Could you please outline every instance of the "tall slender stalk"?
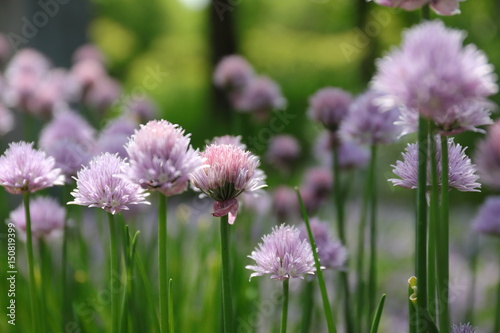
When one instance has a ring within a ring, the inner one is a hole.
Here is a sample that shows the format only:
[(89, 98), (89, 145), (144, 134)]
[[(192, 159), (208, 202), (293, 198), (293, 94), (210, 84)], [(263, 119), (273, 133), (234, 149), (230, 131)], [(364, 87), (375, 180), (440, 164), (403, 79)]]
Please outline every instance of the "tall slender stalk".
[(376, 145), (372, 145), (371, 150), (370, 173), (369, 177), (370, 185), (370, 195), (369, 193), (370, 201), (370, 251), (369, 274), (368, 285), (369, 313), (368, 317), (369, 321), (373, 317), (375, 309), (375, 299), (377, 283), (377, 227), (376, 223), (377, 211), (376, 207), (377, 203), (376, 184), (376, 180), (375, 176), (376, 168), (377, 148)]
[(30, 208), (30, 192), (24, 192), (23, 197), (25, 211), (26, 227), (26, 243), (29, 271), (30, 300), (32, 327), (32, 332), (37, 332), (37, 328), (39, 319), (37, 311), (37, 291), (34, 270), (33, 246), (32, 239), (31, 221)]
[(158, 193), (159, 200), (158, 211), (158, 256), (159, 264), (158, 262), (159, 272), (159, 290), (160, 320), (161, 333), (166, 333), (169, 331), (168, 304), (168, 287), (167, 264), (167, 197), (161, 193)]
[(114, 276), (119, 276), (118, 271), (118, 258), (117, 243), (114, 224), (114, 215), (108, 212), (108, 222), (110, 237), (110, 278), (111, 300), (112, 332), (118, 332), (119, 325), (118, 320), (118, 298), (119, 294), (113, 290), (112, 286), (114, 285), (113, 280)]
[(497, 293), (496, 298), (497, 296), (496, 304), (496, 308), (494, 314), (495, 315), (494, 328), (493, 332), (496, 333), (496, 332), (500, 332), (500, 275), (497, 287)]
[(229, 231), (228, 214), (220, 218), (221, 249), (222, 265), (222, 295), (223, 317), (223, 323), (224, 333), (232, 333), (233, 331), (232, 297), (231, 284), (230, 258), (229, 253)]
[[(334, 202), (337, 216), (337, 226), (339, 238), (344, 246), (347, 247), (347, 242), (345, 233), (344, 208), (344, 203), (340, 178), (341, 173), (340, 170), (338, 145), (335, 145), (333, 149), (333, 170)], [(339, 273), (341, 281), (341, 287), (343, 292), (344, 310), (344, 316), (347, 333), (352, 333), (353, 331), (351, 316), (352, 315), (350, 303), (350, 293), (349, 289), (348, 276), (347, 272), (344, 271)]]
[[(61, 271), (61, 307), (62, 331), (64, 332), (66, 327), (66, 323), (70, 321), (70, 303), (68, 281), (67, 273), (68, 269), (68, 227), (68, 222), (69, 216), (71, 209), (67, 206), (67, 215), (64, 220), (64, 223), (62, 239)], [(70, 194), (71, 190), (70, 186), (66, 184), (63, 190), (63, 204), (65, 205), (71, 198)]]
[(38, 247), (40, 256), (39, 267), (40, 276), (39, 295), (39, 307), (40, 325), (37, 329), (41, 332), (47, 331), (48, 320), (52, 317), (46, 304), (47, 296), (48, 295), (47, 290), (49, 287), (48, 282), (50, 285), (50, 279), (47, 278), (50, 276), (50, 261), (51, 263), (49, 252), (47, 248), (47, 245), (43, 239), (39, 237), (38, 242)]
[(306, 281), (306, 285), (303, 291), (302, 300), (303, 308), (303, 314), (301, 326), (301, 333), (309, 333), (311, 324), (314, 306), (314, 280), (310, 280)]
[(283, 282), (283, 298), (282, 311), (281, 324), (280, 333), (286, 333), (287, 327), (288, 306), (289, 292), (289, 279), (285, 279)]
[(430, 141), (431, 186), (430, 207), (428, 238), (428, 304), (431, 318), (436, 321), (437, 313), (436, 294), (437, 290), (436, 281), (436, 251), (437, 243), (441, 239), (437, 236), (439, 233), (439, 191), (437, 159), (437, 155), (438, 151), (436, 146), (435, 133), (435, 127), (433, 123), (430, 123), (430, 133), (429, 137)]
[(370, 333), (377, 333), (380, 321), (384, 306), (386, 295), (387, 294), (383, 294), (380, 299), (378, 307), (372, 322)]
[(416, 313), (417, 321), (417, 327), (428, 327), (430, 323), (426, 323), (425, 315), (427, 312), (427, 204), (426, 200), (427, 180), (428, 135), (428, 121), (421, 116), (419, 118), (418, 141), (418, 177), (417, 200), (417, 219), (416, 242), (417, 247), (416, 260), (416, 272), (418, 287), (418, 293)]
[[(327, 292), (323, 275), (321, 268), (317, 251), (313, 250), (313, 255), (315, 263), (316, 270), (316, 274), (318, 278), (318, 282), (320, 289), (322, 297), (325, 317), (327, 322), (328, 332), (331, 333), (337, 333), (335, 326), (333, 316)], [(298, 199), (302, 215), (305, 222), (310, 243), (312, 249), (317, 249), (314, 239), (305, 207), (301, 196), (298, 188), (296, 187), (295, 189)]]
[(448, 157), (448, 141), (446, 137), (441, 137), (441, 161), (442, 165), (441, 186), (441, 212), (440, 216), (438, 240), (437, 244), (438, 258), (437, 272), (438, 280), (438, 294), (439, 328), (440, 332), (450, 332), (450, 318), (448, 305), (449, 301), (448, 297), (449, 291), (448, 283), (449, 277), (449, 191), (449, 181), (448, 170), (449, 166)]

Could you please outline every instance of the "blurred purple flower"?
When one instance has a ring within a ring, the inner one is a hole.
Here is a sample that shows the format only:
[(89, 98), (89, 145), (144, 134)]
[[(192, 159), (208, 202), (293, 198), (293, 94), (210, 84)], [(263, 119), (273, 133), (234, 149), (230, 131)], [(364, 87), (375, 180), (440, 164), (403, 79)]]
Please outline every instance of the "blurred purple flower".
[[(346, 170), (365, 167), (369, 160), (369, 151), (365, 148), (349, 141), (341, 141), (339, 148), (339, 165), (341, 169)], [(318, 138), (314, 147), (314, 152), (316, 159), (318, 159), (324, 167), (331, 169), (332, 165), (332, 151), (334, 142), (338, 142), (333, 133), (325, 131)]]
[(278, 227), (274, 227), (271, 234), (263, 236), (262, 241), (249, 257), (255, 261), (256, 265), (249, 265), (245, 268), (254, 271), (249, 278), (270, 274), (272, 279), (283, 281), (292, 278), (298, 278), (303, 279), (305, 274), (312, 274), (316, 271), (311, 247), (308, 241), (304, 239), (300, 239), (300, 232), (293, 226), (287, 226), (283, 224)]
[(330, 87), (326, 87), (319, 90), (309, 98), (309, 105), (308, 114), (310, 118), (318, 122), (322, 123), (325, 127), (331, 131), (337, 131), (341, 123), (347, 115), (352, 102), (352, 98), (350, 94), (342, 89)]
[(234, 145), (240, 147), (241, 149), (246, 150), (247, 146), (243, 143), (242, 142), (242, 137), (240, 136), (224, 135), (226, 136), (214, 137), (211, 142), (207, 142), (207, 145), (214, 144), (219, 145), (223, 144), (230, 145)]
[(474, 160), (477, 166), (478, 173), (483, 184), (485, 184), (493, 189), (500, 190), (500, 121), (497, 121), (495, 124), (489, 127), (487, 137), (480, 142), (475, 153)]
[(330, 170), (322, 167), (314, 167), (307, 170), (302, 183), (301, 190), (311, 190), (311, 192), (314, 196), (315, 200), (319, 201), (323, 201), (330, 195), (333, 185), (333, 181), (332, 174)]
[(254, 76), (254, 71), (250, 64), (242, 57), (237, 55), (231, 55), (223, 58), (217, 65), (215, 69), (213, 79), (214, 83), (217, 87), (234, 91), (240, 90), (249, 83), (249, 82)]
[(156, 118), (158, 114), (158, 107), (156, 103), (148, 96), (140, 97), (132, 95), (132, 96), (126, 99), (124, 103), (123, 109), (123, 113), (128, 116), (129, 116), (138, 123), (145, 123)]
[(458, 325), (453, 325), (451, 333), (474, 333), (477, 331), (469, 323), (465, 324), (461, 323)]
[(73, 55), (72, 59), (74, 63), (78, 63), (82, 61), (89, 60), (95, 61), (101, 63), (101, 64), (105, 64), (106, 60), (104, 55), (100, 49), (96, 46), (92, 44), (84, 44), (77, 48), (73, 54)]
[(500, 236), (500, 196), (494, 196), (492, 197), (488, 197), (483, 205), (481, 206), (477, 215), (473, 222), (473, 226), (476, 231), (481, 233), (494, 235), (496, 236)]
[(130, 180), (150, 190), (158, 191), (167, 196), (175, 195), (184, 191), (187, 187), (190, 174), (201, 166), (202, 161), (197, 150), (193, 149), (190, 144), (190, 134), (186, 135), (184, 129), (177, 125), (164, 120), (153, 120), (141, 126), (129, 140), (125, 148), (130, 159), (130, 169), (126, 173)]
[(117, 153), (122, 158), (128, 157), (127, 150), (126, 152), (125, 145), (129, 141), (129, 137), (133, 135), (135, 130), (138, 126), (131, 119), (120, 117), (111, 120), (101, 132), (97, 143), (98, 149), (102, 152), (108, 152), (113, 154)]
[(300, 216), (300, 212), (298, 207), (298, 203), (297, 196), (295, 192), (292, 188), (282, 185), (276, 188), (273, 192), (272, 201), (272, 208), (273, 212), (276, 216), (278, 221), (280, 222), (294, 218)]
[(438, 14), (448, 16), (460, 14), (459, 2), (466, 0), (374, 0), (377, 4), (389, 7), (396, 7), (404, 9), (409, 11), (417, 9), (429, 4), (433, 11)]
[(76, 176), (77, 172), (91, 160), (94, 154), (94, 151), (89, 149), (83, 145), (76, 142), (68, 138), (62, 138), (47, 149), (47, 153), (55, 159), (57, 167), (61, 169), (61, 171), (65, 176), (66, 183), (72, 183), (72, 178), (70, 177)]
[(35, 192), (56, 185), (64, 185), (64, 177), (61, 173), (61, 170), (55, 167), (55, 161), (53, 157), (48, 157), (45, 152), (33, 149), (33, 143), (20, 142), (10, 143), (8, 148), (0, 158), (0, 185), (5, 187), (7, 191), (13, 194), (20, 194), (24, 192)]
[(264, 173), (258, 168), (260, 163), (257, 157), (248, 151), (234, 145), (219, 145), (213, 144), (206, 147), (204, 151), (200, 154), (204, 162), (204, 166), (191, 173), (190, 178), (192, 185), (206, 195), (215, 200), (213, 216), (219, 217), (229, 215), (229, 223), (233, 224), (238, 211), (238, 202), (236, 198), (241, 194), (245, 192), (252, 192), (257, 191), (266, 186)]
[(12, 130), (14, 126), (14, 118), (10, 110), (0, 103), (0, 137), (4, 135)]
[[(393, 50), (386, 56), (377, 62), (378, 71), (372, 82), (372, 87), (385, 95), (383, 101), (384, 107), (404, 106), (410, 109), (415, 109), (421, 114), (437, 123), (452, 125), (454, 121), (463, 123), (467, 126), (477, 127), (477, 122), (484, 122), (485, 112), (478, 106), (487, 104), (486, 98), (498, 91), (493, 65), (489, 64), (485, 55), (473, 45), (461, 46), (466, 35), (461, 31), (446, 28), (441, 21), (432, 21), (423, 23), (405, 32), (401, 48)], [(472, 106), (479, 115), (467, 115), (465, 120), (460, 118), (460, 110), (468, 110)]]
[(112, 78), (107, 76), (104, 76), (95, 82), (89, 89), (87, 93), (84, 98), (84, 103), (99, 113), (105, 113), (118, 99), (121, 96), (122, 90), (120, 83)]
[(122, 170), (126, 169), (127, 164), (115, 154), (103, 153), (90, 161), (89, 166), (84, 168), (78, 172), (76, 179), (76, 189), (71, 193), (75, 199), (67, 204), (74, 204), (91, 207), (99, 207), (112, 214), (116, 214), (124, 210), (129, 210), (129, 205), (142, 204), (150, 204), (145, 200), (149, 193), (145, 193), (145, 190), (138, 185), (129, 181), (121, 176)]
[(277, 135), (272, 138), (269, 144), (265, 157), (266, 161), (271, 165), (280, 170), (290, 171), (291, 168), (300, 156), (300, 146), (297, 140), (293, 136), (289, 135)]
[(12, 52), (12, 48), (8, 39), (6, 35), (0, 33), (0, 67), (7, 62)]
[(78, 84), (80, 88), (80, 99), (84, 100), (89, 92), (97, 83), (99, 81), (107, 76), (106, 70), (101, 62), (97, 61), (93, 59), (86, 59), (77, 62), (73, 65), (70, 71), (70, 74), (72, 77)]
[[(63, 232), (66, 215), (65, 210), (54, 198), (39, 196), (30, 201), (30, 209), (31, 227), (33, 238), (38, 239), (50, 240), (59, 237)], [(25, 216), (24, 205), (22, 204), (10, 213), (9, 220), (15, 224), (16, 228), (21, 234), (21, 238), (25, 240), (26, 234), (26, 220)]]
[[(449, 170), (448, 174), (449, 180), (449, 188), (455, 188), (460, 191), (465, 192), (469, 191), (478, 193), (481, 186), (477, 181), (479, 177), (476, 174), (476, 167), (472, 164), (470, 159), (465, 153), (465, 149), (459, 144), (455, 144), (452, 138), (448, 139)], [(417, 144), (409, 144), (403, 154), (403, 161), (397, 161), (396, 165), (392, 165), (393, 171), (399, 178), (388, 179), (395, 185), (411, 189), (417, 188), (418, 160), (418, 148)], [(438, 140), (437, 142), (438, 152), (436, 152), (438, 178), (438, 182), (441, 183), (441, 172), (440, 145)], [(427, 186), (430, 186), (430, 170), (427, 173)], [(428, 168), (431, 168), (429, 163)]]
[[(316, 218), (310, 218), (310, 225), (311, 229), (317, 249), (321, 265), (328, 268), (341, 269), (339, 270), (345, 269), (344, 264), (345, 266), (348, 257), (346, 248), (339, 242), (333, 240), (328, 223), (322, 222)], [(300, 235), (300, 239), (305, 240), (309, 240), (306, 226), (304, 223), (299, 226)]]
[(286, 106), (286, 100), (283, 96), (280, 88), (274, 81), (267, 77), (261, 76), (252, 79), (237, 96), (233, 102), (236, 110), (242, 112), (251, 112), (255, 114), (255, 116), (261, 119), (265, 117), (271, 111), (275, 109), (284, 109)]
[(395, 142), (401, 130), (393, 123), (398, 119), (399, 111), (396, 107), (388, 110), (384, 110), (378, 105), (377, 100), (382, 95), (373, 91), (368, 91), (357, 97), (351, 105), (348, 114), (342, 122), (340, 128), (340, 135), (348, 141), (352, 141), (361, 144), (375, 145), (376, 144), (387, 144)]

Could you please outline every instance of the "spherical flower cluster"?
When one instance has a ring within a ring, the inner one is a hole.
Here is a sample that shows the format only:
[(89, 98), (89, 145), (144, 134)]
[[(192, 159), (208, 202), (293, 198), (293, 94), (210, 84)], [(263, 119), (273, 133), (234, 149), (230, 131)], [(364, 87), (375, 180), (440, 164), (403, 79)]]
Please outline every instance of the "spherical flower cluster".
[(293, 218), (300, 216), (299, 205), (295, 191), (292, 188), (282, 185), (276, 188), (273, 193), (272, 200), (272, 209), (278, 221), (282, 221), (289, 220)]
[(298, 159), (300, 156), (300, 146), (297, 140), (293, 136), (289, 135), (277, 135), (271, 139), (266, 153), (265, 158), (267, 162), (275, 167), (279, 170), (289, 171), (293, 165)]
[(497, 122), (489, 128), (487, 138), (479, 143), (479, 144), (474, 157), (474, 160), (477, 166), (478, 173), (483, 184), (485, 184), (493, 189), (500, 190), (500, 122)]
[[(310, 226), (317, 249), (321, 265), (328, 268), (343, 269), (348, 257), (346, 248), (339, 242), (334, 241), (327, 223), (322, 222), (315, 218), (310, 218)], [(300, 238), (307, 241), (309, 238), (305, 223), (299, 227), (300, 234)]]
[[(476, 126), (483, 121), (484, 113), (479, 106), (487, 104), (486, 98), (498, 91), (493, 66), (489, 64), (485, 55), (473, 45), (461, 46), (466, 34), (460, 31), (446, 28), (442, 22), (436, 21), (423, 23), (405, 32), (401, 48), (391, 51), (388, 55), (377, 62), (378, 72), (372, 81), (372, 85), (374, 89), (384, 94), (384, 107), (402, 106), (416, 110), (423, 116), (431, 119), (437, 123), (443, 123), (448, 127), (455, 122), (460, 123), (457, 127)], [(461, 113), (471, 107), (475, 108), (475, 112)]]
[(99, 48), (92, 44), (84, 44), (76, 49), (74, 53), (72, 59), (74, 63), (76, 63), (87, 60), (91, 60), (99, 62), (104, 64), (106, 60), (104, 55)]
[[(30, 200), (29, 208), (30, 207), (31, 228), (32, 234), (35, 239), (45, 239), (47, 240), (55, 238), (62, 234), (66, 215), (65, 209), (59, 205), (57, 201), (52, 198), (40, 196)], [(17, 230), (21, 231), (21, 237), (25, 239), (26, 227), (25, 209), (23, 204), (10, 213), (9, 220), (15, 224)]]
[(451, 333), (474, 333), (477, 331), (469, 324), (471, 323), (464, 324), (462, 323), (458, 325), (453, 325)]
[(274, 109), (284, 109), (286, 105), (286, 100), (283, 96), (280, 88), (274, 81), (267, 77), (262, 76), (253, 79), (248, 83), (240, 94), (234, 100), (236, 110), (243, 112), (253, 112), (258, 116), (262, 118), (264, 116), (270, 111)]
[(124, 104), (124, 114), (131, 117), (131, 118), (139, 123), (144, 123), (150, 120), (155, 119), (158, 113), (158, 107), (154, 101), (148, 96), (140, 97), (133, 96), (127, 99)]
[(287, 226), (283, 224), (278, 227), (274, 227), (272, 233), (263, 237), (262, 241), (249, 257), (255, 261), (256, 265), (248, 265), (246, 268), (255, 272), (250, 275), (250, 278), (270, 274), (272, 279), (283, 281), (287, 279), (296, 278), (303, 279), (305, 274), (312, 274), (316, 271), (311, 247), (308, 241), (300, 238), (300, 232), (293, 226)]
[(203, 167), (196, 170), (189, 176), (194, 187), (215, 200), (213, 215), (218, 217), (229, 215), (229, 223), (234, 223), (238, 209), (238, 201), (235, 199), (244, 192), (254, 192), (266, 186), (264, 173), (258, 168), (260, 164), (258, 158), (249, 152), (235, 145), (213, 144), (206, 147), (201, 154), (205, 164)]
[(61, 169), (66, 178), (67, 183), (71, 181), (71, 177), (76, 175), (77, 171), (84, 165), (88, 164), (94, 153), (96, 144), (94, 139), (95, 131), (88, 122), (75, 112), (71, 111), (66, 111), (57, 114), (52, 121), (43, 128), (40, 137), (39, 146), (55, 159), (57, 167)]
[(225, 135), (226, 136), (214, 137), (211, 142), (207, 142), (207, 145), (213, 144), (220, 145), (220, 144), (233, 145), (237, 146), (244, 150), (247, 148), (246, 144), (242, 143), (242, 138), (241, 136), (237, 136)]
[(450, 16), (455, 15), (460, 13), (459, 2), (465, 0), (373, 0), (378, 4), (389, 7), (396, 7), (404, 9), (409, 11), (417, 9), (429, 4), (433, 11), (440, 15)]
[(122, 170), (126, 169), (127, 163), (115, 154), (104, 153), (94, 158), (86, 167), (78, 172), (76, 179), (77, 188), (71, 193), (75, 199), (67, 204), (74, 204), (91, 207), (99, 207), (112, 214), (116, 214), (124, 210), (128, 210), (130, 205), (143, 204), (150, 204), (146, 200), (148, 193), (138, 185), (127, 180), (122, 174)]
[(84, 103), (94, 110), (100, 113), (105, 113), (118, 99), (121, 96), (122, 90), (120, 83), (112, 78), (107, 76), (105, 76), (96, 81), (87, 92), (84, 97)]
[[(349, 141), (341, 141), (338, 147), (339, 165), (340, 169), (347, 170), (358, 168), (362, 168), (366, 166), (369, 160), (369, 152), (366, 148)], [(314, 154), (317, 160), (319, 160), (324, 167), (331, 168), (333, 157), (332, 151), (333, 147), (338, 141), (333, 133), (324, 131), (318, 138), (314, 147)]]
[(491, 235), (500, 236), (500, 196), (495, 196), (487, 198), (486, 202), (482, 205), (473, 223), (474, 229), (478, 232)]
[(242, 57), (237, 55), (231, 55), (223, 58), (218, 64), (215, 69), (213, 79), (214, 83), (217, 87), (232, 90), (241, 90), (254, 76), (254, 71), (250, 64)]
[(309, 98), (309, 106), (308, 113), (310, 118), (323, 124), (328, 129), (332, 131), (337, 131), (340, 124), (346, 116), (348, 114), (349, 108), (352, 102), (352, 96), (347, 92), (338, 88), (327, 87), (319, 90)]
[[(476, 174), (476, 167), (472, 164), (470, 159), (465, 153), (465, 149), (459, 144), (455, 144), (452, 138), (448, 138), (448, 142), (449, 168), (448, 172), (449, 182), (449, 187), (462, 191), (478, 192), (481, 185), (476, 181), (480, 178)], [(418, 180), (418, 144), (409, 144), (403, 154), (403, 161), (397, 161), (396, 165), (392, 165), (393, 171), (400, 178), (388, 179), (395, 185), (411, 189), (417, 188)], [(441, 172), (440, 149), (436, 152), (437, 164), (438, 182), (441, 183)], [(431, 185), (430, 174), (430, 170), (427, 173), (427, 186)], [(441, 147), (437, 142), (436, 146)], [(430, 169), (430, 162), (428, 168)]]
[(124, 158), (129, 157), (125, 149), (125, 145), (128, 141), (130, 136), (134, 134), (136, 128), (138, 127), (135, 122), (127, 118), (119, 117), (111, 120), (101, 132), (97, 144), (100, 152), (118, 153), (120, 157)]
[(395, 141), (400, 133), (400, 129), (393, 123), (398, 119), (399, 111), (396, 107), (386, 110), (379, 105), (377, 101), (380, 97), (379, 93), (372, 91), (368, 91), (356, 98), (351, 105), (349, 112), (340, 126), (340, 134), (346, 141), (353, 141), (360, 144), (366, 144), (370, 145), (391, 143)]
[(62, 185), (65, 177), (61, 174), (61, 170), (55, 167), (55, 161), (53, 157), (48, 157), (45, 152), (33, 149), (33, 143), (22, 142), (10, 143), (9, 147), (0, 158), (0, 185), (5, 187), (7, 191), (13, 194), (20, 194), (24, 192), (35, 192), (56, 185)]
[(199, 156), (198, 151), (193, 149), (190, 144), (190, 134), (184, 134), (185, 131), (180, 127), (165, 120), (153, 120), (141, 126), (129, 140), (125, 148), (130, 159), (130, 168), (126, 173), (130, 180), (140, 185), (144, 188), (161, 192), (163, 194), (169, 196), (183, 192), (187, 187), (190, 174), (201, 166), (201, 160)]
[(9, 132), (13, 129), (14, 125), (14, 118), (10, 110), (1, 104), (0, 105), (0, 136), (2, 136)]

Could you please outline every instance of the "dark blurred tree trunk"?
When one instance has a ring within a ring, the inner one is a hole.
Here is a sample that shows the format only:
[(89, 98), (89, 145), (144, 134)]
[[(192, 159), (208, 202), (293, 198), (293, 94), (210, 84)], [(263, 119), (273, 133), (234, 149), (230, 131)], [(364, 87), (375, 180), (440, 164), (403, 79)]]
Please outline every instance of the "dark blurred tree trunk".
[[(374, 73), (375, 67), (374, 61), (376, 56), (378, 43), (377, 36), (368, 38), (368, 43), (366, 46), (366, 52), (361, 62), (361, 79), (363, 83), (368, 83), (372, 77)], [(355, 11), (357, 14), (356, 21), (356, 25), (362, 32), (366, 30), (370, 12), (370, 7), (371, 3), (369, 3), (365, 0), (356, 0), (356, 7)]]
[(54, 65), (68, 67), (71, 63), (71, 55), (77, 47), (86, 42), (86, 33), (90, 17), (88, 0), (0, 0), (0, 25), (1, 31), (7, 34), (15, 51), (24, 47), (30, 47), (38, 49), (49, 57)]
[[(239, 2), (232, 0), (212, 0), (212, 6), (210, 10), (210, 34), (211, 56), (211, 74), (215, 66), (223, 57), (237, 52), (237, 48), (234, 25), (235, 19), (235, 7)], [(211, 87), (211, 94), (213, 110), (215, 115), (230, 119), (231, 115), (231, 109), (225, 93), (217, 88), (212, 84)]]

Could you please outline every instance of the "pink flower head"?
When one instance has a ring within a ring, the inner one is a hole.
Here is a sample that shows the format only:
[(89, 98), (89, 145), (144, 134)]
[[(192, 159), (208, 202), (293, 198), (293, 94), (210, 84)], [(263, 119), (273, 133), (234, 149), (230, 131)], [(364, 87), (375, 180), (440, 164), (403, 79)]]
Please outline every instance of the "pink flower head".
[(235, 109), (241, 112), (252, 112), (261, 118), (268, 114), (268, 112), (277, 109), (284, 109), (286, 105), (286, 100), (283, 96), (280, 87), (272, 80), (270, 78), (261, 76), (253, 79), (246, 85), (240, 94), (238, 94), (234, 101), (235, 105), (234, 104)]
[(125, 149), (125, 145), (128, 141), (129, 137), (133, 135), (137, 127), (136, 123), (128, 118), (120, 117), (112, 120), (105, 127), (100, 134), (97, 145), (98, 145), (98, 149), (102, 152), (117, 153), (120, 157), (124, 158), (128, 157), (127, 151)]
[(250, 64), (242, 57), (237, 55), (231, 55), (223, 58), (216, 66), (213, 77), (214, 84), (218, 87), (230, 90), (241, 90), (254, 76), (254, 71)]
[(373, 0), (378, 4), (389, 7), (397, 7), (406, 10), (410, 11), (418, 9), (427, 4), (429, 4), (433, 11), (440, 15), (448, 16), (455, 15), (460, 13), (459, 2), (466, 0)]
[(307, 170), (304, 176), (303, 184), (301, 188), (303, 190), (310, 190), (314, 197), (318, 201), (322, 201), (326, 199), (330, 194), (332, 189), (333, 183), (333, 179), (332, 174), (329, 169), (321, 167), (315, 167)]
[(95, 82), (88, 90), (84, 97), (84, 103), (96, 111), (100, 113), (105, 113), (118, 99), (121, 96), (122, 90), (121, 86), (118, 81), (115, 80), (108, 76), (104, 76)]
[(126, 173), (129, 179), (145, 188), (158, 191), (168, 196), (174, 195), (183, 192), (187, 187), (189, 178), (189, 174), (198, 169), (201, 165), (201, 159), (197, 150), (193, 149), (190, 144), (190, 134), (185, 134), (184, 129), (177, 125), (164, 120), (153, 120), (140, 127), (130, 139), (125, 147), (130, 159), (130, 170)]
[(99, 207), (112, 214), (116, 214), (124, 210), (129, 210), (129, 205), (144, 204), (150, 204), (145, 200), (149, 194), (138, 185), (129, 181), (122, 176), (122, 170), (126, 169), (127, 165), (124, 161), (115, 154), (103, 153), (90, 161), (89, 166), (84, 168), (78, 172), (76, 179), (77, 188), (71, 193), (75, 199), (67, 204), (74, 204), (91, 207)]
[(255, 261), (255, 265), (249, 265), (245, 268), (254, 271), (249, 278), (270, 274), (272, 279), (282, 281), (287, 279), (296, 278), (303, 279), (306, 274), (314, 274), (316, 270), (312, 250), (308, 241), (300, 238), (300, 232), (293, 226), (287, 226), (283, 224), (278, 227), (274, 227), (272, 233), (263, 237), (262, 241), (249, 257)]
[(217, 144), (208, 145), (201, 155), (205, 164), (202, 168), (195, 170), (190, 177), (193, 186), (216, 201), (214, 204), (214, 211), (213, 215), (217, 217), (224, 216), (229, 214), (229, 223), (233, 224), (237, 214), (238, 208), (238, 201), (235, 199), (244, 192), (251, 192), (256, 191), (266, 186), (264, 173), (259, 169), (259, 161), (257, 157), (249, 152), (235, 145)]
[(48, 157), (45, 152), (33, 149), (33, 143), (22, 142), (10, 143), (8, 148), (0, 158), (0, 185), (5, 187), (7, 191), (13, 194), (20, 194), (26, 192), (35, 192), (56, 185), (64, 185), (64, 177), (61, 173), (61, 170), (55, 167), (55, 161), (53, 157)]
[(267, 162), (275, 167), (280, 170), (290, 170), (293, 165), (298, 159), (300, 156), (300, 146), (297, 140), (294, 136), (288, 135), (277, 135), (271, 139), (265, 157)]
[(328, 129), (332, 131), (337, 131), (343, 119), (347, 116), (352, 100), (351, 94), (339, 88), (326, 87), (319, 90), (309, 98), (309, 105), (308, 114), (310, 118), (324, 125)]
[(106, 70), (101, 62), (97, 61), (93, 59), (85, 59), (75, 63), (71, 69), (70, 73), (74, 80), (79, 84), (81, 90), (82, 96), (80, 97), (84, 98), (90, 89), (100, 80), (107, 76)]
[(244, 150), (248, 147), (243, 143), (241, 142), (242, 138), (241, 136), (237, 136), (225, 135), (226, 136), (214, 137), (211, 142), (207, 142), (207, 145), (214, 144), (221, 145), (219, 144), (233, 145), (237, 146)]
[[(30, 208), (31, 228), (34, 239), (43, 239), (48, 240), (56, 238), (63, 233), (66, 212), (55, 199), (48, 197), (39, 196), (30, 201)], [(26, 238), (26, 226), (25, 209), (23, 204), (22, 204), (10, 213), (9, 220), (15, 224), (17, 230), (19, 230), (22, 238)]]
[(489, 127), (486, 139), (481, 141), (479, 144), (474, 157), (480, 178), (483, 183), (496, 190), (500, 189), (500, 121), (497, 121), (495, 124)]
[(158, 107), (156, 103), (148, 96), (140, 97), (132, 95), (132, 96), (126, 99), (123, 108), (123, 113), (139, 123), (144, 123), (150, 120), (155, 119), (158, 113)]
[(274, 190), (272, 200), (272, 208), (273, 212), (276, 216), (279, 222), (296, 218), (300, 215), (299, 205), (295, 191), (291, 188), (283, 185), (279, 186)]
[(0, 103), (0, 137), (4, 135), (12, 130), (14, 126), (14, 118), (10, 110)]
[[(454, 143), (452, 138), (448, 139), (449, 170), (448, 174), (449, 180), (449, 187), (464, 192), (478, 192), (481, 185), (477, 181), (479, 177), (476, 174), (476, 167), (472, 164), (470, 159), (465, 153), (465, 148), (458, 144)], [(403, 154), (403, 161), (397, 161), (396, 165), (392, 165), (393, 171), (399, 178), (388, 179), (395, 185), (411, 189), (417, 188), (418, 182), (418, 148), (417, 144), (409, 144)], [(437, 156), (437, 173), (441, 176), (441, 169), (440, 152), (438, 149)], [(430, 171), (426, 173), (428, 174), (427, 186), (430, 186)], [(439, 175), (438, 183), (442, 180)], [(441, 147), (438, 141), (437, 147)], [(428, 168), (431, 168), (429, 163)]]
[[(372, 87), (385, 95), (382, 102), (385, 107), (403, 106), (409, 109), (417, 110), (422, 115), (439, 124), (443, 124), (447, 127), (457, 122), (466, 126), (476, 126), (484, 123), (484, 111), (476, 106), (483, 106), (487, 104), (486, 98), (498, 91), (493, 65), (489, 64), (485, 54), (472, 45), (462, 46), (465, 34), (461, 31), (446, 28), (441, 21), (427, 21), (405, 32), (402, 45), (399, 49), (392, 50), (388, 55), (377, 62), (378, 72), (372, 81)], [(464, 120), (462, 111), (474, 107), (473, 114), (468, 113)]]
[(87, 60), (92, 60), (104, 64), (106, 61), (105, 57), (101, 50), (96, 46), (92, 44), (86, 44), (82, 45), (76, 49), (73, 55), (73, 62), (76, 63)]

